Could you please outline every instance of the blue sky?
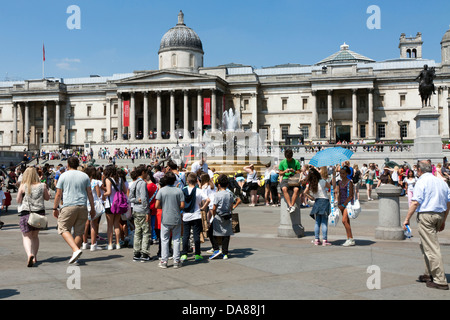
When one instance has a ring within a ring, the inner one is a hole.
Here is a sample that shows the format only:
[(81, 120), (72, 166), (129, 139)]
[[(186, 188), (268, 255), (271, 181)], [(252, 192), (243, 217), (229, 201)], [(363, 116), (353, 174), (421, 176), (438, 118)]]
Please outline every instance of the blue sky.
[[(415, 1), (355, 0), (339, 1), (335, 0), (317, 1), (289, 0), (242, 0), (238, 1), (196, 0), (172, 1), (132, 0), (16, 0), (2, 2), (0, 13), (0, 81), (7, 79), (33, 79), (42, 77), (42, 44), (45, 43), (46, 54), (45, 75), (64, 78), (83, 77), (95, 74), (103, 76), (140, 70), (155, 70), (159, 67), (157, 54), (162, 36), (176, 24), (179, 10), (184, 10), (186, 25), (196, 31), (201, 38), (205, 52), (204, 65), (208, 67), (234, 62), (259, 68), (288, 63), (313, 64), (339, 50), (339, 46), (345, 41), (353, 51), (378, 61), (400, 57), (398, 45), (400, 34), (413, 35), (420, 31), (423, 35), (423, 57), (441, 62), (440, 42), (450, 23), (450, 0)], [(380, 9), (381, 29), (368, 30), (366, 22), (371, 15), (366, 12), (369, 5), (377, 5)], [(70, 5), (77, 5), (80, 9), (81, 30), (69, 30), (66, 22), (71, 15), (66, 12)]]

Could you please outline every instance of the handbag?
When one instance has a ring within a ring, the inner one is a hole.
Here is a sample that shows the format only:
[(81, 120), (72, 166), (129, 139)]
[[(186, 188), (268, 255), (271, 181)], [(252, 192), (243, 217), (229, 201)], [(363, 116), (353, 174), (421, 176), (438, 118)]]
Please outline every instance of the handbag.
[(238, 213), (232, 213), (232, 225), (233, 233), (239, 233), (240, 231), (240, 226), (239, 217)]
[(31, 226), (39, 229), (43, 229), (47, 228), (48, 224), (48, 220), (44, 212), (44, 215), (39, 214), (35, 212), (32, 212), (31, 207), (29, 202), (28, 201), (29, 213), (30, 211), (29, 217), (27, 221), (27, 223)]
[(299, 187), (300, 185), (300, 180), (301, 176), (300, 173), (298, 173), (293, 176), (288, 178), (288, 186), (291, 187)]
[[(98, 218), (104, 213), (105, 213), (105, 207), (101, 199), (96, 199), (95, 201), (94, 199), (94, 204), (95, 214), (94, 218), (91, 218), (91, 215), (88, 215), (88, 219), (90, 220), (94, 220)], [(90, 207), (88, 205), (88, 207), (90, 211)]]

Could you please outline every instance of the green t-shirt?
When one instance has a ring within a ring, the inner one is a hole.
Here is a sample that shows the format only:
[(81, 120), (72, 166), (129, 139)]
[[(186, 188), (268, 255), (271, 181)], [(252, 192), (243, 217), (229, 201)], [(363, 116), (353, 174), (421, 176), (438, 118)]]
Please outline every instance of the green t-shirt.
[[(279, 165), (279, 169), (280, 171), (284, 171), (288, 169), (289, 168), (294, 169), (294, 171), (297, 171), (301, 169), (301, 166), (299, 161), (295, 159), (292, 159), (292, 160), (288, 162), (287, 159), (285, 159), (281, 161)], [(287, 172), (283, 174), (283, 179), (287, 179), (292, 176), (295, 175), (295, 172)]]

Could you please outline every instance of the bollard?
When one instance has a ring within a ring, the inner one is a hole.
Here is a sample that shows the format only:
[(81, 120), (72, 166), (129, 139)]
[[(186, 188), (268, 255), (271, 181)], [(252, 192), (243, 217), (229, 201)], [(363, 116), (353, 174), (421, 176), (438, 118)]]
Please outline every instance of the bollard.
[(401, 193), (401, 188), (390, 184), (385, 184), (376, 189), (379, 199), (379, 223), (375, 233), (375, 239), (392, 240), (405, 240), (404, 232), (401, 226), (399, 197)]
[[(292, 213), (288, 213), (287, 210), (288, 206), (281, 191), (280, 219), (280, 224), (278, 228), (278, 236), (280, 237), (295, 238), (299, 238), (304, 236), (304, 228), (301, 224), (300, 205), (301, 205), (300, 196), (296, 202), (297, 206), (296, 210)], [(291, 197), (294, 190), (288, 190)]]

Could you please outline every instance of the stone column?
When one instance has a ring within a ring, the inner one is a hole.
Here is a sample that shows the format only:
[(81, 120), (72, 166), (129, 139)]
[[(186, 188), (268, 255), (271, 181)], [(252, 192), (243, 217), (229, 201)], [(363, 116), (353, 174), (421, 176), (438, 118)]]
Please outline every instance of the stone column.
[(316, 101), (317, 101), (316, 97), (317, 91), (313, 90), (311, 93), (311, 106), (312, 114), (311, 133), (311, 139), (314, 140), (318, 138), (317, 131), (318, 114), (317, 111), (317, 105)]
[(401, 226), (399, 197), (401, 193), (401, 188), (390, 184), (385, 184), (376, 189), (377, 194), (379, 198), (379, 220), (378, 227), (376, 228), (375, 239), (394, 240), (404, 240), (405, 236)]
[(148, 96), (148, 92), (144, 92), (143, 111), (143, 118), (144, 116), (143, 123), (143, 138), (144, 140), (148, 140), (149, 134), (149, 105), (148, 101), (149, 97)]
[(13, 145), (17, 145), (18, 140), (17, 139), (18, 124), (17, 121), (18, 109), (20, 105), (19, 103), (14, 103), (13, 106), (13, 126), (12, 143)]
[(450, 135), (450, 125), (449, 112), (448, 97), (449, 95), (447, 86), (443, 86), (443, 93), (442, 97), (443, 103), (442, 101), (443, 109), (443, 126), (441, 132), (442, 135), (443, 133), (443, 138), (449, 139)]
[(351, 138), (352, 140), (356, 140), (357, 138), (357, 125), (358, 127), (357, 120), (357, 97), (356, 92), (357, 94), (357, 89), (352, 89), (352, 133)]
[(133, 92), (131, 92), (130, 97), (131, 95), (130, 104), (130, 114), (129, 119), (130, 117), (130, 128), (129, 126), (130, 133), (129, 137), (130, 141), (135, 141), (136, 139), (136, 112), (135, 97), (135, 93)]
[(111, 99), (107, 99), (106, 102), (106, 137), (105, 142), (108, 141), (112, 141), (111, 118), (111, 111), (113, 107), (113, 100)]
[[(281, 193), (280, 219), (280, 224), (278, 228), (278, 236), (280, 237), (295, 238), (299, 238), (304, 236), (304, 228), (301, 224), (301, 219), (300, 210), (301, 202), (300, 197), (297, 199), (296, 204), (297, 205), (295, 210), (292, 214), (287, 212), (287, 204), (285, 199), (283, 193)], [(293, 190), (289, 190), (289, 196), (293, 197), (292, 196)]]
[(48, 110), (47, 101), (44, 101), (43, 110), (43, 143), (46, 144), (48, 143)]
[(369, 89), (368, 96), (368, 131), (367, 136), (370, 140), (375, 139), (374, 130), (374, 119), (373, 100), (373, 89)]
[(203, 91), (199, 90), (197, 92), (197, 126), (196, 130), (198, 131), (199, 138), (201, 139), (203, 132), (203, 121), (202, 117), (203, 113), (202, 96), (202, 92)]
[(171, 89), (170, 94), (170, 136), (170, 140), (174, 141), (175, 139), (176, 141), (175, 130), (175, 91)]
[(161, 116), (162, 118), (161, 103), (161, 91), (156, 91), (157, 97), (157, 134), (156, 138), (159, 140), (163, 139), (162, 138), (162, 121)]
[(184, 106), (183, 116), (184, 118), (184, 122), (183, 126), (184, 126), (183, 136), (183, 140), (188, 140), (190, 136), (189, 133), (189, 115), (188, 96), (188, 90), (184, 90), (183, 92), (184, 96), (183, 106)]
[(253, 93), (252, 96), (251, 103), (252, 103), (251, 107), (252, 113), (252, 123), (253, 121), (252, 130), (254, 132), (258, 132), (258, 119), (257, 100), (257, 93)]
[(30, 136), (29, 132), (30, 130), (30, 125), (29, 106), (29, 102), (25, 102), (25, 110), (24, 129), (24, 135), (25, 143), (28, 147), (30, 140), (29, 142)]
[(122, 93), (118, 93), (118, 104), (117, 127), (117, 140), (119, 141), (123, 141), (123, 106)]
[[(333, 111), (332, 100), (332, 95), (333, 91), (332, 90), (328, 90), (327, 93), (327, 106), (328, 110), (327, 115), (327, 122), (329, 119), (333, 120), (333, 114), (332, 109)], [(328, 137), (331, 142), (333, 134), (328, 130), (329, 131), (328, 134), (329, 136), (330, 134), (332, 135)]]
[(55, 143), (59, 145), (60, 143), (60, 130), (61, 126), (60, 115), (60, 101), (55, 101)]
[(217, 94), (215, 89), (213, 89), (211, 95), (211, 131), (214, 132), (217, 130), (217, 121), (216, 123), (217, 117)]

